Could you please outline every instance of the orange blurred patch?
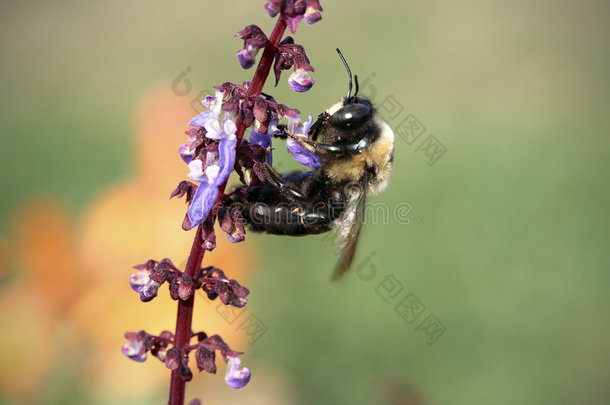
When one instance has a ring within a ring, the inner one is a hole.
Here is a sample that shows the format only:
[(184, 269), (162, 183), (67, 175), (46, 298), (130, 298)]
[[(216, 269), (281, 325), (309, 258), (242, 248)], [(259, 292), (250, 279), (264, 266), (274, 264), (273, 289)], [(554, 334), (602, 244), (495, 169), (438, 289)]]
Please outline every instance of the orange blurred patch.
[(84, 266), (78, 250), (71, 224), (68, 215), (57, 201), (41, 200), (27, 204), (16, 216), (15, 223), (15, 232), (19, 242), (16, 247), (15, 252), (23, 278), (22, 282), (30, 287), (30, 291), (45, 299), (46, 304), (50, 310), (59, 314), (63, 311), (77, 298), (79, 286), (84, 282), (83, 270)]
[(0, 392), (32, 401), (35, 400), (37, 387), (41, 385), (44, 377), (50, 370), (50, 359), (52, 351), (52, 329), (49, 314), (45, 309), (45, 300), (26, 290), (28, 288), (20, 283), (9, 290), (4, 290), (0, 298), (0, 323), (3, 327), (0, 343), (0, 362), (3, 366), (0, 370)]
[(11, 270), (12, 261), (14, 257), (11, 251), (11, 245), (9, 241), (0, 238), (0, 279), (3, 279), (9, 275)]
[(1, 335), (0, 356), (1, 363), (12, 366), (0, 369), (0, 379), (3, 392), (34, 400), (37, 394), (36, 390), (52, 367), (54, 338), (56, 327), (64, 322), (65, 312), (79, 297), (79, 286), (83, 283), (82, 272), (83, 265), (76, 246), (68, 215), (57, 202), (50, 200), (42, 200), (24, 205), (16, 215), (13, 223), (14, 245), (11, 251), (11, 261), (18, 271), (12, 283), (5, 287), (0, 298), (0, 324), (9, 325)]

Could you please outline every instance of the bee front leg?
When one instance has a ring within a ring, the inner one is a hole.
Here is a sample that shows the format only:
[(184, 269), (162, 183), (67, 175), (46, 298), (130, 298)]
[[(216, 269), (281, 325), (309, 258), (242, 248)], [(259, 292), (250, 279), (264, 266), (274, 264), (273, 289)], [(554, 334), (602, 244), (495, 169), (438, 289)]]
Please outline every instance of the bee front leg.
[(302, 200), (307, 200), (306, 196), (299, 191), (287, 185), (285, 179), (266, 161), (263, 163), (259, 163), (255, 164), (255, 170), (263, 177), (266, 182), (279, 189), (280, 192), (288, 194), (289, 197), (296, 198)]
[(327, 123), (330, 118), (330, 115), (326, 112), (322, 112), (318, 117), (311, 127), (308, 133), (308, 137), (309, 135), (313, 141), (316, 141), (318, 137), (320, 129), (323, 125)]

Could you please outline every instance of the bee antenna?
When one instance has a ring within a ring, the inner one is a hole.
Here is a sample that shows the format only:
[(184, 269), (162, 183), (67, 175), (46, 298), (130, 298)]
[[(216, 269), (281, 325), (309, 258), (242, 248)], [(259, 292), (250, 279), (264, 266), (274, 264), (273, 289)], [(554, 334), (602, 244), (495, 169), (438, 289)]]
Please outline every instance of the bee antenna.
[(355, 85), (356, 91), (354, 95), (355, 98), (357, 96), (359, 91), (359, 87), (358, 76), (356, 75), (354, 75)]
[(348, 64), (338, 47), (336, 50), (340, 57), (347, 71), (349, 78), (349, 84), (347, 97), (348, 99), (351, 97), (352, 85), (352, 74)]

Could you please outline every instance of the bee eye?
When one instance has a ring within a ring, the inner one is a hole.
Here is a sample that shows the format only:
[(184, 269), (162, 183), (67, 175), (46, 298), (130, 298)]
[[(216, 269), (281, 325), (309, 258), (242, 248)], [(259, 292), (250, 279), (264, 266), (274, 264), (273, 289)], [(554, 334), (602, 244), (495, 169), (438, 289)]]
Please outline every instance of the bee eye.
[(369, 118), (371, 114), (371, 109), (370, 105), (362, 103), (354, 103), (352, 104), (348, 104), (341, 108), (332, 115), (330, 119), (330, 124), (337, 127), (346, 128), (350, 128), (359, 126)]

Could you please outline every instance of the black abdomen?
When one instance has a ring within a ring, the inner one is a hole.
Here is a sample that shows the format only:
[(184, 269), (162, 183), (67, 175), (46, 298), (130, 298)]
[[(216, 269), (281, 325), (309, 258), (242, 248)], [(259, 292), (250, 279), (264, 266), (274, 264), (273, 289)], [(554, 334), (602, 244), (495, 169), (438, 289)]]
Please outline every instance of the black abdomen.
[(283, 176), (287, 185), (303, 194), (304, 199), (296, 198), (291, 193), (265, 183), (255, 187), (240, 187), (232, 194), (232, 198), (240, 210), (246, 222), (251, 230), (264, 233), (296, 236), (310, 234), (317, 234), (327, 232), (333, 228), (333, 223), (343, 212), (345, 207), (343, 195), (332, 190), (317, 170), (291, 173)]

